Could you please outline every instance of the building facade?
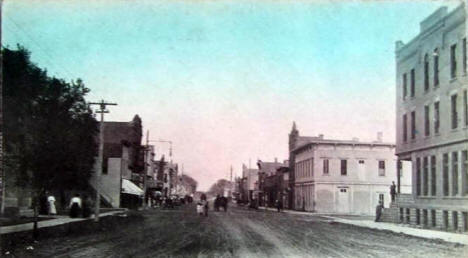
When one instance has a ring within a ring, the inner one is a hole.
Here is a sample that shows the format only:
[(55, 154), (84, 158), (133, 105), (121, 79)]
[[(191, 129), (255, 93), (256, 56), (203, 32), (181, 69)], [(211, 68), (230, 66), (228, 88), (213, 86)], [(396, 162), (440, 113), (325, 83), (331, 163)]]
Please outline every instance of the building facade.
[[(93, 188), (100, 187), (101, 198), (108, 206), (115, 207), (120, 207), (122, 203), (121, 194), (128, 194), (122, 186), (122, 180), (129, 180), (128, 184), (134, 185), (130, 180), (135, 181), (135, 175), (141, 172), (138, 162), (140, 158), (141, 148), (140, 144), (142, 135), (141, 119), (136, 115), (132, 121), (128, 122), (104, 122), (103, 139), (104, 137), (102, 173), (99, 181), (94, 172), (89, 182)], [(96, 161), (95, 168), (95, 172), (98, 169)]]
[(462, 5), (450, 12), (446, 7), (440, 8), (420, 23), (420, 33), (408, 43), (396, 42), (396, 83), (397, 125), (396, 153), (400, 161), (412, 163), (413, 189), (411, 195), (399, 195), (398, 204), (401, 222), (421, 225), (425, 227), (464, 231), (468, 231), (468, 95), (466, 28), (466, 11)]
[[(308, 137), (307, 141), (296, 147), (291, 151), (295, 157), (294, 170), (294, 209), (324, 213), (357, 214), (363, 214), (370, 215), (375, 213), (375, 208), (381, 200), (385, 207), (389, 207), (391, 202), (390, 189), (392, 181), (397, 182), (397, 159), (395, 155), (395, 145), (379, 141), (371, 142), (360, 142), (356, 140), (348, 141), (324, 139), (323, 134), (318, 137)], [(400, 173), (401, 191), (409, 193), (411, 188), (411, 175), (408, 169), (408, 173)]]

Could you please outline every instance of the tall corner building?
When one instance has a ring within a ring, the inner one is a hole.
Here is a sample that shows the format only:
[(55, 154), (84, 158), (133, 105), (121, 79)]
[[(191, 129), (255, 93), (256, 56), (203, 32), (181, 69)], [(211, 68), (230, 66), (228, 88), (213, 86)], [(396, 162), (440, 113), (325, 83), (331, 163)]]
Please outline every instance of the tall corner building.
[(412, 163), (412, 194), (398, 194), (399, 222), (419, 225), (423, 227), (454, 231), (468, 231), (468, 106), (467, 102), (468, 76), (467, 71), (466, 12), (463, 4), (451, 11), (445, 7), (441, 7), (420, 23), (420, 33), (406, 44), (400, 41), (396, 42), (396, 127), (396, 152), (400, 169), (403, 162)]

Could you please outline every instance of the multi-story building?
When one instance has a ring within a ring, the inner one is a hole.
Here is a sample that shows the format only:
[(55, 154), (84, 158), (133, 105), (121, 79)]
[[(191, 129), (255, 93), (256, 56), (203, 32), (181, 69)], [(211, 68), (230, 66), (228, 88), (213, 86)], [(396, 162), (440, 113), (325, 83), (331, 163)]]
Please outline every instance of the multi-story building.
[[(141, 148), (140, 144), (142, 135), (141, 119), (136, 115), (132, 121), (128, 122), (104, 122), (103, 139), (104, 137), (103, 150), (102, 174), (98, 183), (95, 172), (89, 182), (94, 188), (99, 185), (102, 200), (106, 202), (109, 206), (118, 207), (122, 204), (121, 193), (128, 195), (137, 195), (141, 194), (141, 189), (132, 183), (132, 175), (138, 174), (139, 168), (138, 161), (140, 160)], [(98, 170), (96, 161), (95, 167), (95, 171)], [(129, 202), (124, 201), (124, 206)]]
[(259, 178), (258, 169), (253, 169), (249, 168), (244, 164), (243, 163), (242, 170), (242, 175), (245, 180), (245, 192), (247, 196), (246, 200), (250, 201), (254, 195), (254, 191), (258, 191), (258, 184)]
[[(327, 139), (321, 136), (302, 138), (307, 140), (296, 146), (290, 151), (294, 158), (294, 205), (295, 209), (328, 213), (357, 214), (373, 214), (379, 201), (383, 202), (385, 207), (389, 207), (391, 201), (390, 188), (392, 181), (397, 181), (397, 167), (394, 144), (382, 142), (381, 138), (373, 142), (361, 142), (357, 139), (351, 140), (335, 140)], [(401, 189), (406, 192), (410, 192), (411, 184), (411, 173), (400, 173)], [(294, 125), (295, 136), (299, 137), (299, 133)]]
[(406, 44), (400, 41), (396, 42), (396, 80), (397, 125), (396, 153), (400, 161), (412, 162), (413, 191), (411, 195), (401, 195), (397, 198), (401, 221), (433, 228), (468, 231), (468, 102), (467, 91), (468, 87), (466, 37), (466, 13), (463, 4), (449, 13), (446, 7), (440, 8), (420, 23), (420, 33)]

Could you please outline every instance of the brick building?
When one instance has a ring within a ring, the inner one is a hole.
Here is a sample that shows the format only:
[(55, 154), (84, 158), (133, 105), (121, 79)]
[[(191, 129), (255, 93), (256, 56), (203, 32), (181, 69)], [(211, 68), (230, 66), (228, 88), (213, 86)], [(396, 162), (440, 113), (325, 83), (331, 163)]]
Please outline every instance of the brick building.
[(464, 231), (468, 231), (468, 107), (467, 92), (468, 88), (466, 38), (466, 12), (463, 5), (449, 12), (446, 7), (440, 8), (420, 23), (420, 33), (406, 44), (400, 41), (396, 42), (396, 81), (397, 125), (396, 153), (400, 161), (412, 163), (412, 180), (413, 186), (411, 195), (400, 194), (397, 203), (399, 210), (399, 220), (405, 223), (418, 224), (424, 227)]

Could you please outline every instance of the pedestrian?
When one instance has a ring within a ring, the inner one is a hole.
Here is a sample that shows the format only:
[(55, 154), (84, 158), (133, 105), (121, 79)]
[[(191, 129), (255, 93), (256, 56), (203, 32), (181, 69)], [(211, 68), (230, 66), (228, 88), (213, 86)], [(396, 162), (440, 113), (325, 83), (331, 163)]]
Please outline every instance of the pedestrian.
[(205, 194), (202, 194), (200, 198), (200, 200), (197, 204), (197, 213), (201, 216), (208, 216), (208, 205), (207, 198)]
[(219, 207), (221, 202), (220, 195), (218, 194), (215, 199), (214, 202), (214, 209), (215, 211), (219, 211)]
[(47, 215), (48, 213), (48, 207), (47, 192), (43, 190), (40, 192), (39, 199), (39, 214), (42, 215)]
[(279, 199), (277, 199), (276, 202), (277, 211), (280, 212), (281, 212), (281, 211), (283, 208), (283, 204), (281, 200)]
[(77, 194), (71, 199), (69, 207), (70, 209), (70, 217), (72, 218), (76, 218), (81, 212), (82, 202), (79, 194)]
[(227, 212), (228, 205), (228, 201), (227, 197), (223, 196), (219, 199), (221, 199), (221, 206), (222, 206), (224, 211)]
[(86, 195), (84, 195), (82, 203), (82, 214), (83, 218), (89, 218), (91, 215), (91, 210), (92, 204), (90, 198)]
[(396, 186), (394, 181), (392, 181), (392, 186), (391, 184), (390, 189), (391, 199), (393, 203), (395, 201), (396, 191)]
[(55, 195), (50, 194), (47, 198), (48, 206), (48, 215), (56, 215), (57, 213), (55, 204), (56, 200), (54, 196)]
[(383, 205), (381, 201), (379, 201), (379, 203), (376, 208), (376, 215), (375, 222), (380, 222), (381, 214), (382, 216)]

